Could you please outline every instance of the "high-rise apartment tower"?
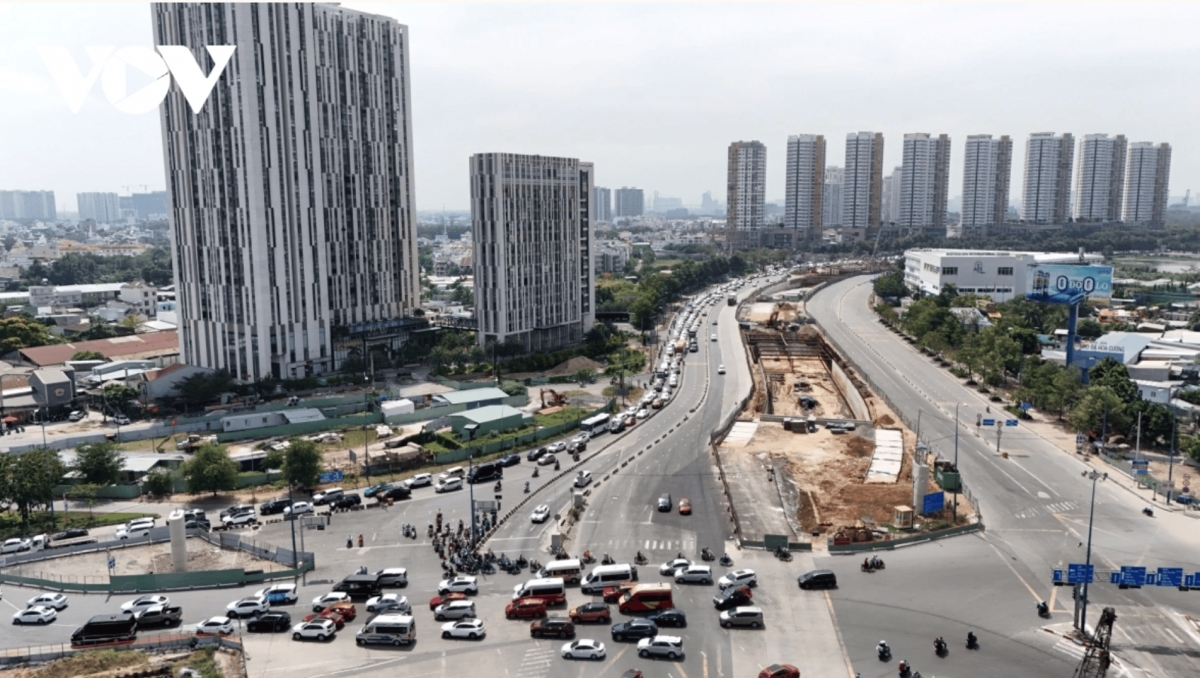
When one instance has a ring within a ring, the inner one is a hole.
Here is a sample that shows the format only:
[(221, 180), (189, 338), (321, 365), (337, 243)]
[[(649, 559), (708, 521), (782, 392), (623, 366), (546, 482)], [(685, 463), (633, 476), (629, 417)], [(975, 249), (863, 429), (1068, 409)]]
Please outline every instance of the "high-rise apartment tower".
[(1074, 146), (1074, 138), (1069, 132), (1057, 137), (1052, 133), (1036, 133), (1030, 135), (1027, 143), (1021, 218), (1029, 223), (1057, 224), (1066, 223), (1070, 215), (1069, 202)]
[(968, 136), (965, 147), (961, 224), (963, 237), (987, 237), (993, 228), (1004, 223), (1007, 215), (1011, 175), (1012, 141), (1008, 135), (993, 139), (991, 135), (982, 134)]
[(1073, 215), (1075, 220), (1083, 222), (1115, 222), (1120, 220), (1127, 144), (1126, 138), (1122, 135), (1111, 138), (1106, 134), (1091, 134), (1083, 136), (1079, 145)]
[(820, 135), (795, 135), (788, 138), (784, 226), (794, 230), (793, 243), (821, 237), (822, 227), (825, 168), (825, 138)]
[(842, 198), (844, 179), (844, 168), (829, 165), (825, 170), (823, 190), (822, 211), (822, 228), (837, 228), (841, 226), (842, 220)]
[(612, 222), (612, 198), (610, 189), (603, 187), (595, 187), (593, 198), (594, 221), (603, 222)]
[(120, 222), (120, 203), (118, 194), (102, 192), (77, 193), (78, 212), (80, 221), (90, 219), (97, 223), (108, 224), (114, 224)]
[(1171, 153), (1171, 145), (1164, 143), (1156, 145), (1151, 142), (1137, 142), (1130, 145), (1128, 150), (1123, 211), (1123, 222), (1159, 226), (1165, 223), (1168, 195)]
[(766, 147), (759, 141), (738, 141), (730, 144), (728, 151), (727, 180), (727, 233), (731, 243), (735, 240), (741, 242), (748, 238), (754, 241), (764, 224), (765, 211)]
[(841, 228), (860, 228), (870, 230), (878, 228), (881, 221), (882, 172), (884, 139), (882, 133), (861, 132), (847, 134), (846, 143)]
[(944, 234), (950, 154), (950, 138), (944, 134), (934, 138), (925, 133), (913, 133), (904, 135), (903, 148), (903, 163), (899, 183), (899, 208), (895, 219), (897, 227), (905, 231), (930, 229)]
[(643, 189), (626, 187), (615, 190), (615, 216), (622, 217), (642, 216), (644, 213), (644, 194)]

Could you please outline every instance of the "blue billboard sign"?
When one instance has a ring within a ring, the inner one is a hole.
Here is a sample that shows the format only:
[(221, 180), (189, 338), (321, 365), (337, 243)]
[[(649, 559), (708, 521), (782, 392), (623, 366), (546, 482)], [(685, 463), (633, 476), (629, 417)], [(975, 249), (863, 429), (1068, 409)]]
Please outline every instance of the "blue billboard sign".
[(324, 472), (319, 475), (319, 483), (324, 484), (335, 482), (339, 482), (344, 478), (342, 470), (336, 470), (334, 471)]
[(1029, 285), (1026, 298), (1033, 301), (1068, 304), (1078, 301), (1081, 296), (1090, 299), (1107, 299), (1111, 298), (1113, 268), (1109, 266), (1057, 265), (1037, 265), (1031, 269)]
[(936, 513), (940, 511), (944, 508), (944, 493), (939, 491), (924, 495), (923, 502), (922, 514), (925, 515)]

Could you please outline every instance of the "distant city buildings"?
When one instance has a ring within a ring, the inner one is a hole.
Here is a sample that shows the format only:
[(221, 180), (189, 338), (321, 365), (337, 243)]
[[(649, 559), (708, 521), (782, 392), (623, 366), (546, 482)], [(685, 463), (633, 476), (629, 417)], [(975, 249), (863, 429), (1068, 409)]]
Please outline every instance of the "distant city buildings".
[(1011, 175), (1012, 141), (1008, 135), (993, 139), (991, 135), (981, 134), (968, 136), (965, 148), (961, 218), (962, 237), (987, 237), (992, 230), (1006, 221)]
[(23, 220), (53, 220), (57, 218), (57, 214), (54, 191), (0, 190), (0, 219)]
[(632, 254), (632, 244), (626, 241), (608, 239), (610, 240), (593, 240), (593, 261), (595, 274), (610, 273), (622, 273), (630, 259)]
[(824, 173), (822, 207), (822, 227), (826, 229), (840, 227), (842, 223), (842, 214), (844, 171), (843, 167), (827, 166)]
[(392, 19), (331, 4), (247, 4), (155, 3), (152, 7), (155, 44), (185, 45), (198, 54), (209, 44), (237, 45), (231, 64), (199, 113), (193, 113), (180, 90), (172, 88), (160, 109), (166, 168), (182, 359), (190, 365), (227, 371), (242, 380), (301, 378), (337, 369), (349, 346), (360, 346), (369, 330), (371, 343), (403, 344), (409, 328), (425, 324), (410, 317), (420, 301), (415, 225), (408, 28)]
[(899, 219), (900, 197), (900, 188), (903, 172), (902, 166), (896, 166), (890, 174), (883, 178), (881, 194), (881, 219), (883, 223), (894, 223)]
[(820, 237), (822, 230), (826, 147), (824, 135), (791, 135), (788, 140), (785, 193), (784, 228), (793, 230), (796, 243)]
[(748, 239), (757, 247), (757, 231), (763, 228), (765, 215), (764, 209), (766, 176), (766, 146), (757, 141), (738, 141), (730, 144), (728, 151), (727, 176), (727, 216), (726, 220), (727, 242), (733, 246), (739, 246)]
[(593, 193), (593, 164), (569, 158), (503, 153), (480, 153), (470, 157), (472, 236), (475, 246), (475, 301), (478, 343), (518, 341), (527, 351), (546, 352), (581, 342), (594, 323), (594, 267), (590, 200)]
[(683, 208), (682, 198), (659, 196), (657, 191), (655, 191), (653, 202), (653, 212), (665, 213)]
[(77, 197), (79, 221), (92, 220), (97, 223), (108, 224), (120, 223), (121, 219), (119, 202), (117, 193), (90, 192), (88, 193), (78, 193)]
[(1151, 142), (1135, 142), (1128, 147), (1128, 160), (1125, 175), (1125, 191), (1123, 199), (1123, 221), (1127, 223), (1146, 224), (1157, 226), (1163, 225), (1166, 211), (1171, 157), (1171, 146), (1165, 143), (1156, 145)]
[(163, 220), (167, 219), (167, 194), (165, 190), (146, 193), (136, 193), (126, 196), (119, 196), (119, 206), (123, 216), (131, 217), (137, 221)]
[(945, 133), (935, 138), (926, 133), (912, 133), (904, 135), (903, 146), (903, 162), (899, 184), (899, 208), (895, 224), (904, 232), (930, 230), (944, 235), (948, 190), (950, 147), (950, 139)]
[(881, 220), (882, 171), (884, 142), (882, 133), (859, 132), (848, 134), (846, 138), (845, 163), (842, 203), (841, 228), (871, 230), (879, 227)]
[(644, 194), (643, 189), (626, 187), (615, 190), (615, 213), (617, 217), (631, 217), (642, 216), (644, 213)]
[(1027, 143), (1021, 218), (1026, 222), (1038, 224), (1065, 224), (1069, 217), (1069, 203), (1074, 147), (1074, 137), (1068, 133), (1058, 136), (1052, 133), (1036, 133), (1030, 135)]
[(1127, 142), (1124, 134), (1111, 138), (1106, 134), (1090, 134), (1082, 137), (1079, 147), (1073, 214), (1075, 221), (1086, 222), (1115, 222), (1121, 220)]
[(593, 200), (594, 220), (598, 222), (603, 222), (608, 223), (612, 221), (613, 214), (611, 190), (604, 187), (595, 187), (594, 191)]

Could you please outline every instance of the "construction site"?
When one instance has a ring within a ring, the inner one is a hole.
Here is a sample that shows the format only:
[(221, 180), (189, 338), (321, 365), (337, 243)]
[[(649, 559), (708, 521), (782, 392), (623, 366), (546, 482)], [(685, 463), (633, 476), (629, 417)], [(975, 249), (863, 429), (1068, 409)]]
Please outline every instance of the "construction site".
[[(958, 502), (956, 522), (947, 499), (945, 511), (925, 516), (913, 516), (914, 497), (941, 491), (932, 474), (920, 473), (924, 487), (914, 493), (913, 453), (917, 439), (839, 356), (817, 327), (804, 321), (802, 301), (759, 300), (738, 310), (754, 387), (750, 399), (717, 451), (725, 474), (739, 484), (759, 485), (758, 490), (741, 490), (742, 495), (775, 502), (775, 509), (756, 507), (753, 517), (742, 519), (741, 530), (770, 532), (784, 527), (798, 536), (830, 535), (840, 544), (886, 539), (895, 532), (936, 528), (970, 519), (973, 513), (967, 501)], [(747, 506), (730, 490), (740, 518), (747, 515)], [(743, 533), (744, 538), (757, 539), (756, 535)]]

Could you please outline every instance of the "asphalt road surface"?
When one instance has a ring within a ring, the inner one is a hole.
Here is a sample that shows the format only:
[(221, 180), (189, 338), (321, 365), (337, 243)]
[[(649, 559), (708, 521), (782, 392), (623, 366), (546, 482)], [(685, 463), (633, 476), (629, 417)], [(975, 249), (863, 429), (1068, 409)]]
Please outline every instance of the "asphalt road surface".
[[(943, 459), (954, 460), (955, 406), (959, 403), (958, 462), (965, 483), (979, 502), (986, 532), (885, 553), (887, 570), (869, 575), (858, 572), (858, 560), (832, 557), (821, 563), (838, 571), (842, 587), (832, 596), (841, 632), (855, 668), (866, 678), (894, 675), (895, 661), (908, 658), (924, 676), (1069, 676), (1083, 653), (1060, 635), (1070, 629), (1073, 606), (1070, 588), (1051, 586), (1051, 569), (1084, 562), (1092, 484), (1080, 474), (1093, 468), (1106, 469), (1060, 449), (1021, 427), (1007, 429), (1000, 442), (1008, 460), (996, 453), (994, 429), (982, 437), (976, 436), (976, 415), (989, 416), (987, 402), (882, 326), (868, 307), (869, 278), (857, 277), (828, 286), (808, 302), (807, 308), (834, 344), (883, 392), (909, 423), (921, 418), (921, 435)], [(1162, 677), (1196, 675), (1200, 660), (1200, 636), (1185, 615), (1200, 616), (1200, 593), (1153, 587), (1123, 590), (1106, 582), (1091, 585), (1088, 624), (1096, 622), (1102, 607), (1115, 606), (1118, 615), (1112, 640), (1120, 662), (1110, 674)], [(1091, 559), (1097, 570), (1118, 569), (1121, 565), (1199, 569), (1200, 549), (1194, 537), (1198, 524), (1186, 516), (1159, 511), (1153, 519), (1140, 514), (1147, 500), (1112, 482), (1097, 484)], [(887, 639), (897, 658), (884, 666), (872, 651), (879, 639)], [(951, 655), (941, 660), (933, 655), (932, 638), (945, 636)], [(1054, 618), (1042, 621), (1034, 610), (1037, 600), (1051, 600)], [(962, 648), (968, 629), (980, 636), (982, 649), (974, 653)]]

